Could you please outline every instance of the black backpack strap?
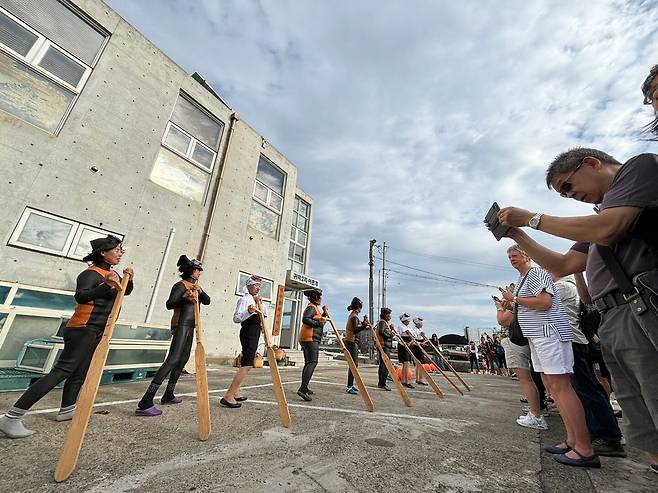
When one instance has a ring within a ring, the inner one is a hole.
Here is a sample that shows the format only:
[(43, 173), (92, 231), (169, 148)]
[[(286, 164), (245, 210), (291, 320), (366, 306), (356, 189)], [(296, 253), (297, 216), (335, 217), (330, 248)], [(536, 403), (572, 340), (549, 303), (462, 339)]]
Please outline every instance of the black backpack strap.
[(619, 261), (610, 247), (596, 244), (596, 247), (611, 275), (619, 287), (622, 294), (629, 294), (636, 291), (636, 289), (633, 285), (630, 279), (624, 270)]

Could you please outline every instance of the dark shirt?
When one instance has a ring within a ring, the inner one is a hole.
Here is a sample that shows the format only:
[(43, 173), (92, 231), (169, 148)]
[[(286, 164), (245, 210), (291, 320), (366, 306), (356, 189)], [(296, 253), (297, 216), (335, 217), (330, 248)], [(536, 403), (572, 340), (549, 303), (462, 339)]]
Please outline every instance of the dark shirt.
[(313, 333), (312, 338), (313, 342), (321, 342), (322, 338), (324, 324), (325, 322), (312, 318), (317, 315), (314, 306), (308, 305), (303, 313), (302, 320), (303, 324), (307, 325), (313, 329)]
[[(186, 282), (191, 287), (193, 283), (181, 280), (174, 284), (171, 290), (169, 298), (166, 302), (166, 308), (169, 310), (174, 310), (171, 321), (171, 327), (184, 326), (195, 326), (194, 313), (194, 302), (186, 299), (183, 296), (187, 289)], [(211, 300), (209, 296), (202, 290), (198, 296), (199, 302), (204, 305), (209, 305)]]
[(388, 323), (384, 320), (379, 320), (377, 327), (377, 333), (380, 343), (387, 349), (392, 349), (393, 336)]
[[(76, 289), (74, 297), (77, 302), (74, 313), (66, 326), (71, 328), (84, 327), (93, 327), (99, 329), (104, 329), (113, 306), (118, 291), (105, 282), (105, 276), (110, 273), (111, 268), (107, 265), (92, 265), (78, 276), (76, 283)], [(125, 296), (129, 296), (133, 289), (133, 280), (127, 282)]]
[[(644, 208), (658, 201), (658, 156), (654, 154), (643, 154), (632, 158), (621, 167), (614, 178), (599, 207), (601, 211), (609, 208), (620, 207), (635, 207)], [(619, 241), (612, 249), (628, 276), (632, 278), (636, 274), (658, 268), (658, 259), (647, 242), (629, 234)], [(598, 252), (596, 247), (585, 242), (578, 242), (572, 246), (573, 250), (588, 254), (586, 274), (592, 299), (597, 299), (613, 291), (619, 290), (617, 285)]]

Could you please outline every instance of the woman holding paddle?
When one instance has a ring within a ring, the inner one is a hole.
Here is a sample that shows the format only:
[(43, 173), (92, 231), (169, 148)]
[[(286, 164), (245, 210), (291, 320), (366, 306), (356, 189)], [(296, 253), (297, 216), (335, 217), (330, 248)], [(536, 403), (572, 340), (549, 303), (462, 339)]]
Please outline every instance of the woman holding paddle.
[[(347, 308), (350, 312), (346, 324), (345, 334), (343, 338), (344, 343), (352, 358), (355, 364), (358, 368), (358, 350), (359, 336), (360, 332), (371, 327), (366, 314), (363, 321), (359, 321), (359, 314), (363, 305), (359, 298), (354, 297), (349, 307)], [(352, 394), (357, 394), (358, 390), (354, 385), (354, 377), (351, 370), (348, 367), (347, 387), (345, 392)]]
[[(393, 344), (393, 334), (391, 330), (391, 326), (390, 321), (392, 317), (392, 309), (383, 306), (380, 311), (380, 319), (377, 324), (376, 335), (380, 343), (382, 350), (388, 358), (390, 358)], [(378, 373), (378, 388), (382, 389), (389, 392), (391, 389), (386, 383), (388, 375), (388, 370), (384, 358), (380, 354)]]
[(302, 325), (299, 336), (299, 341), (303, 351), (305, 364), (302, 373), (302, 381), (297, 393), (304, 401), (312, 401), (310, 395), (314, 393), (308, 388), (308, 386), (318, 362), (319, 348), (322, 337), (324, 326), (328, 319), (326, 308), (319, 308), (322, 301), (322, 291), (319, 289), (314, 289), (303, 292), (310, 302), (303, 313), (302, 320)]
[[(91, 241), (92, 252), (82, 259), (92, 264), (78, 276), (76, 283), (75, 299), (77, 303), (73, 314), (63, 332), (64, 348), (50, 373), (33, 383), (0, 420), (0, 431), (10, 438), (23, 438), (31, 435), (35, 432), (24, 427), (22, 419), (31, 407), (60, 383), (65, 380), (62, 396), (61, 408), (56, 418), (57, 421), (66, 421), (73, 418), (77, 398), (85, 378), (95, 350), (101, 339), (117, 294), (121, 277), (112, 267), (120, 263), (124, 251), (119, 237), (109, 236)], [(129, 267), (122, 272), (130, 278), (124, 295), (129, 295), (133, 289), (133, 269)]]
[(161, 410), (154, 406), (153, 400), (157, 391), (167, 376), (169, 376), (167, 387), (161, 399), (161, 405), (178, 404), (182, 402), (181, 398), (174, 395), (175, 386), (190, 355), (195, 326), (195, 305), (197, 301), (205, 306), (210, 304), (210, 297), (203, 291), (198, 282), (203, 270), (202, 263), (198, 260), (181, 255), (177, 263), (181, 279), (173, 285), (166, 306), (168, 310), (173, 310), (171, 322), (171, 330), (173, 335), (169, 352), (166, 359), (156, 373), (150, 385), (139, 403), (135, 414), (139, 416), (157, 416), (162, 414)]

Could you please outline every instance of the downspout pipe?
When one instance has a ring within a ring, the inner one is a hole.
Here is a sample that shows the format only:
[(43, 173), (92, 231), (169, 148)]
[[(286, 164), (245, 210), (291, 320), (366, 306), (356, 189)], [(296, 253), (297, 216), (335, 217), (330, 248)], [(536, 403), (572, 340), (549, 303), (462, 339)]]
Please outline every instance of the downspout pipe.
[(219, 193), (223, 177), (225, 165), (236, 122), (240, 119), (238, 112), (233, 112), (230, 117), (229, 126), (226, 144), (220, 157), (219, 168), (219, 175), (216, 181), (212, 196), (211, 202), (209, 210), (210, 210), (204, 229), (201, 246), (197, 258), (201, 261), (203, 261), (209, 241), (216, 211)]

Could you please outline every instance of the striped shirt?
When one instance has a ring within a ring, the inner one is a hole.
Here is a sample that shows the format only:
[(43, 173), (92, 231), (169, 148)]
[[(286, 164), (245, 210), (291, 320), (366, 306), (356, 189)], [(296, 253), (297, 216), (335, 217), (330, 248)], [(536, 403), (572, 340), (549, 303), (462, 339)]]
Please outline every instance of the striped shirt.
[(573, 334), (563, 307), (554, 284), (548, 272), (538, 267), (532, 267), (525, 280), (521, 286), (522, 277), (518, 279), (515, 295), (521, 298), (536, 297), (544, 291), (548, 292), (552, 298), (552, 304), (550, 310), (537, 310), (518, 305), (518, 321), (524, 336), (530, 338), (549, 337), (553, 334), (558, 336), (561, 341), (568, 342), (573, 341)]

